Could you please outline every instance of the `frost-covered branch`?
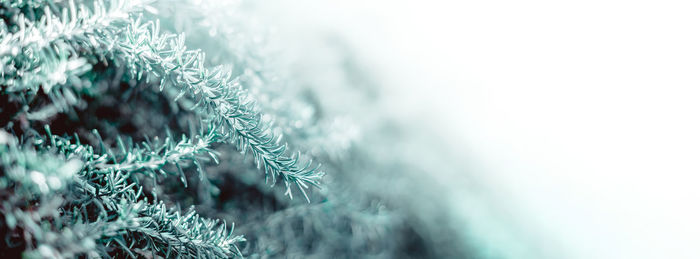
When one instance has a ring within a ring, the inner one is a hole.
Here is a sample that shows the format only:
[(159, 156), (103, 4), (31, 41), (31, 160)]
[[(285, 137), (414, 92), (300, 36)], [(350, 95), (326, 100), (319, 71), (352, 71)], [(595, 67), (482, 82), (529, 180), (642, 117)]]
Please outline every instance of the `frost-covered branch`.
[(38, 49), (46, 47), (59, 40), (70, 40), (77, 37), (83, 37), (87, 34), (94, 34), (98, 33), (102, 30), (108, 29), (118, 22), (127, 22), (131, 13), (143, 9), (146, 4), (152, 2), (152, 0), (122, 0), (110, 1), (110, 5), (106, 5), (103, 0), (94, 1), (94, 5), (91, 11), (85, 4), (76, 4), (74, 0), (68, 0), (68, 9), (63, 9), (59, 17), (52, 12), (47, 5), (44, 8), (44, 14), (39, 21), (33, 21), (26, 18), (20, 13), (18, 19), (19, 30), (17, 32), (3, 35), (0, 39), (0, 57), (11, 55), (16, 55), (30, 47)]
[[(193, 139), (183, 135), (178, 141), (169, 134), (164, 140), (156, 138), (135, 145), (130, 139), (124, 140), (120, 137), (116, 137), (117, 148), (112, 148), (106, 145), (97, 131), (92, 132), (99, 139), (101, 151), (97, 151), (91, 146), (81, 144), (77, 137), (70, 138), (53, 135), (47, 126), (48, 139), (38, 139), (36, 144), (45, 148), (50, 148), (54, 149), (70, 158), (76, 157), (86, 162), (86, 168), (96, 173), (123, 172), (127, 174), (139, 172), (144, 172), (151, 176), (156, 174), (167, 175), (179, 175), (182, 182), (187, 188), (187, 182), (182, 168), (189, 160), (196, 165), (202, 179), (205, 178), (200, 160), (212, 159), (218, 163), (217, 153), (210, 146), (218, 136), (214, 131), (197, 135)], [(172, 165), (177, 168), (178, 172), (168, 173), (165, 169), (165, 165)]]
[[(3, 221), (0, 225), (7, 224), (8, 228), (24, 232), (29, 239), (24, 241), (28, 244), (35, 244), (36, 250), (28, 250), (26, 257), (70, 257), (92, 253), (96, 245), (101, 246), (100, 251), (104, 256), (108, 252), (104, 247), (116, 243), (125, 254), (133, 257), (146, 251), (150, 254), (168, 257), (172, 256), (213, 258), (241, 256), (236, 244), (245, 240), (242, 236), (234, 236), (232, 226), (229, 230), (224, 222), (202, 218), (191, 208), (183, 215), (177, 208), (169, 208), (161, 201), (148, 202), (143, 195), (142, 189), (129, 179), (129, 174), (119, 170), (101, 171), (90, 164), (96, 161), (105, 161), (104, 156), (97, 155), (90, 148), (79, 143), (69, 144), (66, 139), (50, 135), (48, 140), (37, 139), (33, 141), (40, 148), (36, 150), (29, 146), (20, 144), (18, 140), (4, 131), (0, 131), (0, 167), (4, 175), (0, 179)], [(21, 210), (9, 204), (22, 204), (28, 200), (38, 200), (36, 204)], [(57, 240), (56, 238), (66, 233), (57, 230), (62, 224), (74, 233)], [(47, 218), (53, 218), (52, 224), (39, 224)], [(63, 242), (72, 240), (80, 243)], [(11, 187), (13, 192), (5, 192)]]
[(77, 4), (72, 0), (68, 0), (66, 8), (62, 9), (61, 14), (54, 14), (47, 5), (43, 7), (43, 16), (37, 21), (30, 20), (20, 13), (17, 18), (17, 32), (0, 34), (0, 75), (0, 85), (6, 85), (9, 92), (26, 90), (37, 91), (40, 84), (47, 93), (54, 85), (65, 83), (67, 78), (73, 75), (79, 75), (86, 71), (85, 61), (77, 56), (84, 47), (90, 48), (94, 42), (86, 42), (76, 45), (74, 40), (91, 35), (113, 33), (129, 20), (130, 15), (145, 8), (151, 0), (123, 0), (111, 1), (108, 5), (102, 0), (95, 0), (92, 8), (87, 7), (84, 3)]
[(291, 185), (296, 185), (308, 200), (305, 189), (310, 185), (319, 186), (320, 179), (323, 175), (318, 166), (311, 168), (311, 161), (303, 165), (299, 162), (300, 154), (290, 156), (286, 154), (286, 146), (279, 143), (281, 138), (273, 134), (269, 128), (269, 124), (256, 109), (254, 102), (241, 87), (238, 81), (222, 66), (211, 68), (204, 68), (204, 53), (197, 50), (187, 50), (184, 44), (184, 35), (160, 34), (158, 22), (149, 22), (143, 23), (139, 20), (135, 20), (123, 32), (103, 41), (109, 51), (103, 54), (121, 58), (123, 63), (129, 66), (132, 73), (139, 78), (145, 75), (147, 80), (159, 77), (161, 90), (165, 87), (173, 87), (180, 90), (180, 95), (176, 99), (187, 95), (197, 103), (191, 108), (197, 110), (209, 120), (225, 141), (236, 145), (241, 152), (251, 152), (259, 166), (263, 168), (267, 176), (272, 177), (273, 186), (277, 177), (283, 178), (289, 196), (292, 197)]
[[(142, 2), (125, 0), (114, 3), (107, 9), (98, 0), (93, 12), (86, 11), (82, 4), (78, 7), (70, 0), (68, 10), (64, 9), (62, 13), (63, 20), (53, 16), (47, 8), (45, 17), (38, 23), (28, 21), (20, 23), (20, 31), (0, 39), (0, 58), (18, 50), (16, 46), (25, 47), (43, 48), (54, 42), (63, 40), (70, 41), (72, 45), (86, 46), (102, 57), (110, 57), (128, 66), (131, 72), (139, 78), (146, 73), (146, 79), (159, 78), (161, 89), (167, 86), (179, 89), (180, 94), (176, 99), (186, 95), (195, 100), (196, 104), (192, 108), (197, 110), (214, 125), (225, 141), (236, 145), (241, 152), (251, 152), (257, 163), (272, 180), (273, 186), (279, 177), (284, 180), (288, 195), (292, 198), (291, 185), (296, 185), (308, 200), (305, 189), (311, 186), (319, 186), (320, 179), (323, 175), (318, 166), (312, 167), (311, 161), (305, 164), (300, 163), (300, 154), (287, 155), (287, 146), (279, 143), (281, 138), (272, 133), (269, 122), (265, 121), (252, 100), (241, 87), (237, 79), (224, 67), (204, 68), (204, 53), (197, 50), (187, 50), (184, 44), (184, 35), (160, 34), (158, 22), (142, 22), (138, 19), (128, 19), (129, 10), (143, 8)], [(126, 20), (130, 22), (123, 31), (110, 27), (113, 22)]]

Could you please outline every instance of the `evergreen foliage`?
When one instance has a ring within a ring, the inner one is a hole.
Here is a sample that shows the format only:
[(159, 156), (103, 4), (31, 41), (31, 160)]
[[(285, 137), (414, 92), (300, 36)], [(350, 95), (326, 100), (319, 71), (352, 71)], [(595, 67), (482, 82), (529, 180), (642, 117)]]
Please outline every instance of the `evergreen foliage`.
[[(357, 180), (373, 173), (357, 165), (382, 164), (353, 143), (360, 137), (357, 123), (343, 115), (334, 114), (299, 78), (274, 71), (276, 67), (266, 59), (260, 43), (245, 25), (248, 17), (243, 10), (247, 2), (215, 3), (185, 0), (167, 1), (143, 0), (0, 0), (0, 233), (0, 255), (34, 258), (88, 258), (111, 257), (151, 258), (310, 257), (419, 257), (442, 254), (425, 248), (409, 219), (384, 205), (375, 193), (362, 193), (363, 183)], [(327, 177), (313, 158), (324, 163), (326, 171), (337, 173)], [(372, 98), (353, 93), (367, 103), (371, 102)], [(382, 183), (389, 186), (398, 182), (393, 178)], [(174, 10), (187, 9), (175, 18)], [(212, 59), (205, 59), (205, 52), (214, 54)], [(305, 199), (291, 199), (299, 192)]]

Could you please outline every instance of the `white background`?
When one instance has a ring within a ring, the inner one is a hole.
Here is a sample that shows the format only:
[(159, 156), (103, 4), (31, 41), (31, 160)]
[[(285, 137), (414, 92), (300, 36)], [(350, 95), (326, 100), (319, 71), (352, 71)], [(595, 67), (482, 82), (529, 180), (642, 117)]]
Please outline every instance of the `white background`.
[[(456, 186), (453, 199), (468, 221), (464, 230), (479, 238), (489, 254), (515, 258), (548, 256), (554, 258), (700, 258), (700, 7), (692, 1), (342, 1), (331, 2), (308, 0), (279, 5), (277, 15), (289, 15), (291, 21), (341, 32), (355, 44), (360, 53), (376, 64), (377, 73), (396, 99), (397, 115), (425, 117), (420, 123), (437, 123), (436, 128), (455, 144), (470, 168), (462, 176), (475, 180), (489, 191), (490, 195), (469, 197), (469, 191)], [(465, 204), (465, 200), (479, 200), (484, 208)]]

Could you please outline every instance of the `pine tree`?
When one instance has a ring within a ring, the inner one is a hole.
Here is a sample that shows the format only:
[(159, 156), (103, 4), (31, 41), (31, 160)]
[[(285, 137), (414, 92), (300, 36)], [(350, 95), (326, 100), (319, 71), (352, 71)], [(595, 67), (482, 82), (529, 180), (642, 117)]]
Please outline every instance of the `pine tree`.
[[(346, 182), (353, 178), (350, 165), (382, 166), (352, 145), (359, 134), (356, 125), (344, 116), (322, 115), (323, 104), (296, 79), (276, 72), (248, 29), (264, 34), (264, 30), (247, 24), (246, 1), (226, 4), (184, 0), (166, 1), (138, 0), (0, 0), (0, 209), (0, 254), (32, 258), (117, 257), (145, 258), (316, 257), (424, 257), (422, 244), (404, 215), (389, 209), (372, 194), (363, 194)], [(325, 171), (339, 173), (323, 179)], [(176, 15), (172, 10), (188, 10)], [(188, 48), (190, 43), (203, 49)], [(205, 60), (205, 52), (214, 57)]]

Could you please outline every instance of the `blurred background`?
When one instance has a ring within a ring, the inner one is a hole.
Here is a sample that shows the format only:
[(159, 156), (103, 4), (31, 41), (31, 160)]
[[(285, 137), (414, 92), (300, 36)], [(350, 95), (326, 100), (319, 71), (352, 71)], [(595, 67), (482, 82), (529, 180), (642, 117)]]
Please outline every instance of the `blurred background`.
[[(434, 194), (420, 203), (439, 198), (450, 205), (443, 211), (420, 210), (419, 212), (455, 215), (448, 228), (456, 231), (474, 256), (488, 258), (697, 258), (700, 254), (699, 163), (700, 151), (699, 96), (700, 46), (698, 6), (694, 1), (384, 1), (300, 1), (271, 1), (259, 10), (262, 23), (274, 24), (277, 40), (289, 60), (306, 60), (310, 67), (298, 69), (321, 84), (333, 81), (323, 68), (329, 53), (322, 48), (330, 41), (352, 54), (358, 68), (371, 77), (381, 103), (368, 112), (385, 113), (396, 119), (410, 140), (397, 144), (410, 162), (425, 170), (425, 175), (411, 179), (431, 179), (414, 185)], [(405, 190), (406, 196), (425, 194)], [(347, 108), (357, 110), (352, 103), (343, 103)]]

